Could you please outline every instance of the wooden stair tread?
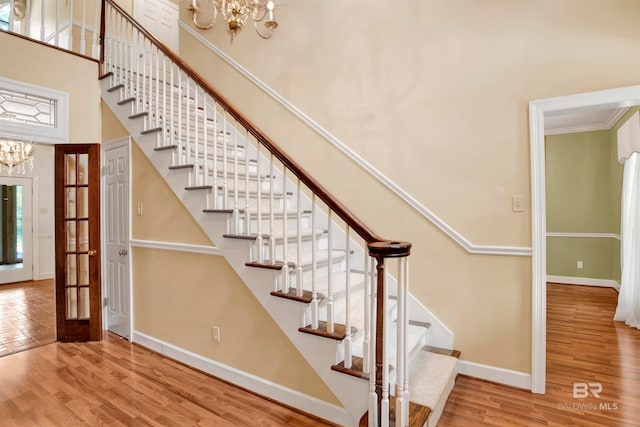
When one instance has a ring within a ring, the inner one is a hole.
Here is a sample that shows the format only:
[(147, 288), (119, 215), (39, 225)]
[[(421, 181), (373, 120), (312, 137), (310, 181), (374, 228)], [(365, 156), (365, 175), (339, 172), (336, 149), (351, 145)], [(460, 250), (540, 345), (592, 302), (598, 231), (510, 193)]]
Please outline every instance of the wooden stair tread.
[[(411, 402), (409, 404), (409, 427), (423, 427), (427, 421), (431, 412), (430, 408)], [(395, 418), (395, 413), (396, 399), (391, 396), (389, 403), (389, 410), (390, 414), (389, 427), (396, 427)], [(368, 427), (368, 411), (360, 418), (359, 427)]]
[(136, 98), (135, 97), (132, 97), (128, 98), (121, 100), (116, 103), (119, 105), (124, 105), (128, 103), (134, 102)]
[(282, 270), (284, 266), (284, 263), (280, 262), (276, 262), (272, 264), (261, 263), (255, 262), (247, 262), (244, 266), (259, 268), (275, 270)]
[(435, 347), (434, 347), (426, 345), (421, 349), (424, 351), (449, 356), (456, 358), (459, 358), (461, 354), (462, 353), (458, 350), (453, 350)]
[(367, 380), (369, 379), (369, 374), (363, 373), (363, 358), (356, 356), (352, 356), (352, 368), (346, 368), (343, 361), (336, 365), (332, 365), (331, 369), (335, 371), (339, 372), (359, 378)]
[(302, 296), (297, 296), (295, 288), (290, 288), (288, 292), (276, 291), (272, 291), (270, 294), (273, 296), (279, 297), (291, 300), (297, 301), (308, 304), (313, 300), (313, 293), (310, 291), (303, 291)]
[[(319, 321), (318, 329), (313, 329), (310, 324), (305, 327), (302, 327), (298, 329), (301, 332), (319, 336), (336, 340), (340, 341), (347, 337), (346, 330), (346, 326), (342, 324), (334, 323), (334, 333), (327, 332), (327, 321)], [(351, 334), (355, 334), (356, 328), (351, 327)]]

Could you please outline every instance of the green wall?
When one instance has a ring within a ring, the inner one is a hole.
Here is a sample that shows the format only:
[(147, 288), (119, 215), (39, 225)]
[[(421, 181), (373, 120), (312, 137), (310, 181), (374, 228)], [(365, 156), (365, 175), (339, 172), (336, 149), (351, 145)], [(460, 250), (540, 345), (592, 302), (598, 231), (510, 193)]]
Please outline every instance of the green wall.
[[(546, 136), (546, 145), (547, 231), (563, 233), (593, 233), (620, 234), (620, 198), (622, 179), (622, 167), (617, 165), (616, 132), (619, 125), (609, 130)], [(547, 275), (615, 280), (620, 281), (620, 241), (611, 237), (547, 237)], [(577, 261), (583, 261), (583, 269), (577, 269)], [(624, 116), (619, 123), (623, 123), (628, 116)]]

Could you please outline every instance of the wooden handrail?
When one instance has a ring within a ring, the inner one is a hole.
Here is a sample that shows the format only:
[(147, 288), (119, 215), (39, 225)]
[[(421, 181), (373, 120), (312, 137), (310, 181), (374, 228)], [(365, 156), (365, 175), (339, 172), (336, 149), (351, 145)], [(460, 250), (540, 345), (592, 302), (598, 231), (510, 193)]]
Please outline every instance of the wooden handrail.
[[(376, 234), (331, 194), (296, 162), (292, 159), (277, 145), (240, 112), (230, 104), (230, 102), (217, 91), (203, 78), (170, 49), (137, 22), (125, 11), (112, 0), (103, 0), (103, 9), (100, 40), (102, 46), (101, 50), (104, 54), (104, 38), (105, 24), (104, 3), (106, 2), (126, 18), (135, 28), (152, 42), (165, 56), (173, 61), (178, 66), (220, 105), (256, 139), (258, 143), (264, 146), (286, 167), (349, 226), (369, 244), (376, 243), (376, 247), (379, 251), (380, 246), (389, 246), (384, 252), (386, 257), (406, 256), (412, 244), (404, 242), (393, 242)], [(104, 62), (104, 57), (102, 53), (100, 61)]]

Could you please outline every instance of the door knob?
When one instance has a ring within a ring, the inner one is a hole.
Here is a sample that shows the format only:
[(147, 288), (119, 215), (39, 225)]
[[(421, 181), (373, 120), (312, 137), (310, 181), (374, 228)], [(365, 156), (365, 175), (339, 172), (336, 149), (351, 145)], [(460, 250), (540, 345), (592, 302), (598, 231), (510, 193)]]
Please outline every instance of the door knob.
[(97, 250), (89, 250), (88, 253), (89, 256), (93, 257), (97, 255)]

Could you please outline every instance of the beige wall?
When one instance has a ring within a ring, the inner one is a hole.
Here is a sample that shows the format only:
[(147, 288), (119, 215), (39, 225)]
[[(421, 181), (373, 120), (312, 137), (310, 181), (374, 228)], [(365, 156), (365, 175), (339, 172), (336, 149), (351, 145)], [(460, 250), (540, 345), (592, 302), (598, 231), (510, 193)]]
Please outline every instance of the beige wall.
[[(630, 54), (640, 37), (636, 19), (640, 5), (637, 1), (551, 0), (513, 2), (505, 0), (420, 1), (400, 0), (393, 2), (376, 1), (309, 0), (284, 2), (279, 13), (280, 26), (272, 40), (260, 40), (248, 26), (231, 44), (223, 25), (203, 35), (376, 167), (476, 245), (531, 246), (531, 213), (512, 213), (510, 196), (520, 194), (530, 199), (528, 101), (639, 83), (640, 58)], [(413, 241), (412, 292), (452, 329), (465, 359), (526, 372), (530, 370), (531, 259), (523, 257), (470, 256), (344, 156), (196, 43), (188, 33), (181, 31), (181, 55), (233, 103), (382, 236)], [(187, 3), (182, 1), (181, 18), (188, 23)]]
[[(195, 353), (336, 405), (341, 405), (239, 278), (223, 257), (152, 249), (134, 248), (132, 253), (134, 313), (134, 329)], [(135, 142), (132, 147), (132, 238), (141, 240), (208, 245), (212, 243)], [(108, 107), (103, 102), (103, 139), (108, 141), (128, 136), (126, 131)], [(221, 329), (222, 343), (216, 344), (211, 339), (211, 328), (214, 324)], [(144, 203), (144, 216), (137, 215), (137, 203)]]
[(98, 81), (98, 63), (69, 54), (65, 54), (50, 48), (0, 32), (0, 50), (4, 58), (0, 64), (0, 76), (19, 81), (65, 92), (69, 94), (69, 143), (99, 143), (101, 139), (100, 95)]

